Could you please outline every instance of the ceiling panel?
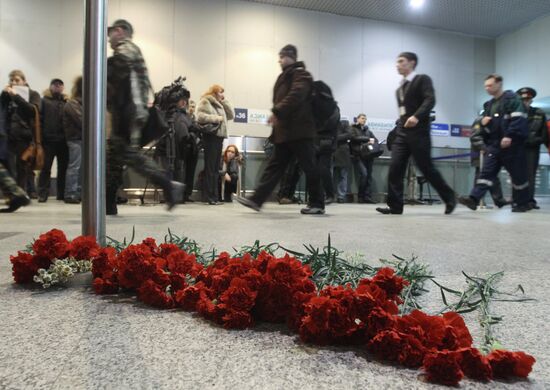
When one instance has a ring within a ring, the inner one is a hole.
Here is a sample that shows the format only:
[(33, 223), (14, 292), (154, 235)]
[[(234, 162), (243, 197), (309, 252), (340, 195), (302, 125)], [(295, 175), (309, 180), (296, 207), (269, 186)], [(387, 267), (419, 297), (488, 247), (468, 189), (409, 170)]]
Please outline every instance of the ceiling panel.
[(474, 35), (494, 38), (505, 33), (513, 31), (539, 17), (550, 13), (550, 0), (425, 0), (424, 6), (420, 9), (411, 9), (410, 0), (246, 0), (260, 3), (325, 12), (342, 15), (416, 25)]

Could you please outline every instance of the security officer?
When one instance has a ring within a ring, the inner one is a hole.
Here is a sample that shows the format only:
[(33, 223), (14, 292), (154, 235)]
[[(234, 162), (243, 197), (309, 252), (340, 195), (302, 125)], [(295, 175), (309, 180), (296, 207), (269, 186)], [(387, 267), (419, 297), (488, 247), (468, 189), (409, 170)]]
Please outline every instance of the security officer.
[(513, 212), (524, 212), (530, 210), (529, 201), (529, 184), (527, 178), (525, 155), (525, 142), (528, 133), (527, 120), (527, 114), (519, 96), (515, 92), (508, 90), (504, 92), (502, 84), (503, 80), (501, 76), (496, 74), (490, 74), (485, 81), (485, 91), (494, 98), (484, 104), (484, 110), (480, 124), (487, 129), (484, 136), (487, 147), (486, 159), (479, 178), (469, 196), (461, 196), (458, 201), (472, 210), (476, 210), (480, 200), (491, 187), (502, 166), (508, 171), (512, 179), (513, 193)]
[[(124, 163), (131, 167), (137, 172), (147, 177), (155, 185), (163, 189), (165, 201), (169, 211), (183, 196), (183, 184), (171, 182), (165, 172), (160, 169), (155, 163), (140, 152), (142, 129), (148, 119), (148, 94), (152, 89), (146, 65), (139, 47), (132, 42), (133, 28), (127, 20), (117, 20), (108, 29), (109, 41), (114, 52), (107, 62), (107, 105), (112, 117), (112, 132), (110, 141), (114, 154), (120, 156)], [(117, 197), (108, 194), (107, 200), (112, 202)], [(107, 208), (113, 208), (111, 204), (107, 204)]]
[(528, 115), (528, 125), (529, 131), (527, 139), (525, 143), (525, 149), (527, 169), (527, 175), (529, 182), (529, 200), (530, 206), (534, 209), (539, 209), (535, 197), (536, 173), (539, 165), (540, 149), (540, 145), (548, 145), (547, 119), (544, 111), (540, 109), (531, 106), (533, 100), (537, 93), (533, 88), (525, 87), (516, 91), (522, 100)]
[(15, 211), (20, 207), (28, 205), (31, 201), (23, 189), (17, 185), (14, 179), (12, 178), (4, 164), (7, 158), (7, 144), (6, 121), (6, 112), (5, 107), (0, 106), (0, 189), (9, 202), (7, 208), (0, 209), (0, 213), (10, 213)]
[[(482, 117), (477, 117), (472, 126), (472, 133), (470, 137), (471, 149), (472, 153), (471, 160), (471, 164), (475, 169), (475, 176), (474, 185), (479, 178), (481, 171), (481, 155), (485, 155), (487, 152), (487, 146), (485, 143), (484, 134), (488, 133), (488, 131), (485, 127), (481, 125)], [(501, 183), (497, 173), (493, 181), (493, 185), (488, 189), (495, 205), (499, 208), (501, 208), (507, 205), (511, 204), (511, 202), (504, 198)]]

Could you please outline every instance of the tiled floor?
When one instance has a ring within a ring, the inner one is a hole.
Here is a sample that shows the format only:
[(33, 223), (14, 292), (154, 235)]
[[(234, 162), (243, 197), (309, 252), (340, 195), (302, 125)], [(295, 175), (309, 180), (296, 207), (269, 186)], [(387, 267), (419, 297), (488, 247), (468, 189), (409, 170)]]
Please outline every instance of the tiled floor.
[[(89, 288), (89, 279), (80, 279), (68, 287), (46, 291), (16, 287), (11, 281), (9, 257), (41, 233), (54, 227), (64, 229), (70, 238), (80, 233), (80, 207), (53, 201), (43, 204), (35, 204), (16, 213), (0, 216), (0, 389), (146, 389), (205, 388), (398, 389), (432, 388), (417, 378), (419, 372), (395, 367), (371, 360), (362, 351), (343, 348), (320, 348), (304, 345), (283, 327), (264, 325), (245, 331), (225, 331), (191, 314), (178, 311), (159, 311), (135, 303), (130, 297), (117, 299), (93, 295)], [(471, 211), (461, 207), (451, 216), (443, 216), (443, 206), (409, 206), (402, 216), (378, 216), (372, 205), (330, 205), (326, 216), (300, 216), (299, 207), (269, 204), (262, 213), (255, 213), (232, 203), (222, 206), (184, 205), (171, 214), (158, 207), (122, 206), (118, 217), (108, 217), (107, 235), (117, 238), (131, 235), (133, 226), (139, 239), (149, 236), (162, 240), (168, 228), (197, 240), (204, 245), (226, 250), (260, 240), (264, 243), (277, 241), (292, 249), (300, 249), (303, 242), (323, 247), (329, 233), (335, 246), (349, 253), (362, 252), (371, 264), (395, 254), (403, 256), (414, 254), (429, 265), (439, 281), (459, 288), (464, 282), (461, 271), (479, 275), (504, 270), (503, 289), (513, 290), (520, 283), (537, 302), (494, 304), (493, 311), (504, 316), (504, 324), (496, 327), (497, 336), (507, 348), (524, 350), (538, 359), (529, 381), (483, 384), (463, 380), (462, 388), (550, 388), (550, 280), (550, 203), (543, 203), (543, 210), (514, 215), (509, 209)], [(438, 290), (433, 285), (422, 301), (429, 312), (442, 307)], [(477, 342), (481, 334), (474, 315), (467, 315), (466, 319)]]

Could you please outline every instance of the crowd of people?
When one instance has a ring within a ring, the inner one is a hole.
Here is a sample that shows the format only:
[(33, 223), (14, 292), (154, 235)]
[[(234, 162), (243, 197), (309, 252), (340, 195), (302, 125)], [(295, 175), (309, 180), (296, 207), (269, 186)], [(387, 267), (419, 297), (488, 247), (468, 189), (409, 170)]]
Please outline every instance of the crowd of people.
[[(153, 92), (144, 58), (138, 46), (132, 41), (133, 27), (127, 20), (117, 20), (107, 29), (113, 54), (107, 61), (107, 151), (106, 210), (108, 215), (117, 215), (123, 167), (131, 167), (163, 192), (165, 204), (169, 210), (179, 203), (193, 202), (195, 175), (200, 149), (204, 150), (204, 169), (199, 177), (205, 205), (218, 205), (231, 201), (238, 190), (239, 171), (243, 158), (236, 145), (223, 146), (228, 136), (228, 122), (234, 118), (234, 110), (221, 85), (212, 85), (195, 105), (182, 77), (156, 93), (154, 103), (149, 105), (149, 95)], [(499, 208), (512, 203), (512, 211), (522, 212), (537, 208), (534, 185), (541, 145), (549, 145), (544, 111), (530, 107), (537, 91), (527, 87), (515, 92), (504, 90), (502, 76), (490, 74), (485, 81), (485, 89), (492, 98), (484, 105), (482, 115), (475, 121), (471, 138), (474, 155), (483, 154), (483, 165), (473, 158), (476, 174), (474, 188), (468, 196), (457, 196), (434, 166), (431, 156), (430, 114), (435, 104), (435, 92), (429, 75), (415, 73), (419, 58), (414, 53), (404, 52), (397, 56), (397, 72), (404, 77), (396, 93), (399, 116), (395, 127), (386, 140), (391, 156), (388, 184), (387, 207), (376, 208), (381, 214), (403, 214), (403, 180), (410, 157), (426, 179), (438, 192), (448, 214), (452, 213), (458, 201), (474, 211), (488, 190)], [(330, 88), (321, 81), (314, 81), (293, 45), (285, 45), (278, 54), (282, 71), (274, 86), (272, 115), (269, 120), (272, 130), (267, 149), (268, 162), (252, 197), (235, 197), (242, 205), (259, 211), (280, 182), (278, 198), (280, 204), (298, 203), (295, 191), (302, 172), (306, 178), (307, 203), (301, 214), (325, 214), (325, 204), (350, 202), (351, 173), (356, 177), (358, 203), (377, 203), (372, 191), (373, 161), (384, 152), (381, 143), (367, 125), (366, 114), (357, 114), (352, 125), (340, 118), (340, 110)], [(70, 97), (65, 94), (64, 81), (55, 77), (42, 97), (30, 87), (23, 72), (15, 69), (9, 75), (9, 82), (0, 95), (0, 185), (9, 206), (1, 212), (11, 212), (29, 204), (31, 197), (46, 203), (50, 193), (50, 180), (53, 161), (57, 160), (56, 198), (67, 203), (81, 203), (82, 103), (82, 76), (75, 79)], [(512, 202), (504, 198), (497, 177), (502, 166), (510, 173), (513, 186)]]

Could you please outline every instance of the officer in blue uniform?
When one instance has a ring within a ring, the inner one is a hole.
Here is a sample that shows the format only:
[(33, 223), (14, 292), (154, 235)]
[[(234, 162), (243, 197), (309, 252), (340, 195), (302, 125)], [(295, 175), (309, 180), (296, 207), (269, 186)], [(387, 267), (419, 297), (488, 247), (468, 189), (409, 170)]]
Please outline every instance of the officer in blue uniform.
[(512, 212), (524, 212), (530, 210), (529, 199), (529, 186), (527, 175), (525, 152), (525, 143), (528, 134), (527, 115), (520, 97), (515, 92), (508, 90), (504, 92), (502, 84), (503, 80), (501, 76), (496, 74), (490, 74), (485, 81), (485, 91), (494, 98), (484, 104), (484, 111), (481, 124), (488, 130), (484, 136), (487, 147), (487, 153), (481, 173), (474, 187), (469, 196), (463, 196), (459, 198), (459, 202), (471, 209), (476, 210), (479, 201), (492, 186), (495, 178), (503, 166), (509, 173), (512, 179), (513, 195)]
[(548, 133), (546, 124), (547, 120), (545, 113), (542, 109), (530, 106), (537, 93), (535, 89), (529, 87), (525, 87), (516, 91), (522, 100), (528, 115), (528, 127), (529, 131), (525, 146), (526, 162), (529, 185), (529, 200), (530, 206), (534, 209), (539, 209), (535, 197), (535, 192), (536, 174), (539, 166), (540, 152), (541, 145), (548, 145)]

